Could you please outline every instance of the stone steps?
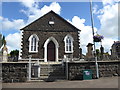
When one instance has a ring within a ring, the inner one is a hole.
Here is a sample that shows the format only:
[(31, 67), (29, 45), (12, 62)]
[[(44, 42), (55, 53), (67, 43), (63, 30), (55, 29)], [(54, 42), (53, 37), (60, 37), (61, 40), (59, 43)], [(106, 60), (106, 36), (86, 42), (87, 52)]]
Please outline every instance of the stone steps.
[(57, 64), (61, 64), (63, 62), (39, 62), (39, 64), (44, 65), (48, 65), (55, 64), (53, 65)]
[(61, 66), (63, 65), (59, 63), (58, 65), (58, 63), (54, 64), (53, 63), (49, 64), (45, 63), (46, 64), (40, 64), (41, 68), (40, 77), (40, 79), (65, 79), (66, 75), (65, 77), (65, 71), (64, 66)]

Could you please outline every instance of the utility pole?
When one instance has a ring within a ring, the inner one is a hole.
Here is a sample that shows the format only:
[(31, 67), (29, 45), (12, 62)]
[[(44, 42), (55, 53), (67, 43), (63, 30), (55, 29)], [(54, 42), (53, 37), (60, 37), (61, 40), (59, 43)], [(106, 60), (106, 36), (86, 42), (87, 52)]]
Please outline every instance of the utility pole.
[(92, 30), (93, 37), (94, 49), (94, 54), (95, 60), (96, 70), (96, 74), (97, 78), (99, 78), (99, 74), (98, 65), (96, 53), (96, 48), (94, 38), (94, 23), (92, 10), (92, 0), (90, 0), (90, 8), (91, 18)]

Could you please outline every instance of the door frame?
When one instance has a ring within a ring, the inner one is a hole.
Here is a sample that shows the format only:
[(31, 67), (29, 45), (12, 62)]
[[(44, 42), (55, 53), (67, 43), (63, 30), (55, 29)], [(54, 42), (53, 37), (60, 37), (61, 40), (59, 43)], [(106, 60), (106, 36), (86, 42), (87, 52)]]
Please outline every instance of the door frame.
[(48, 62), (47, 59), (48, 55), (47, 54), (47, 46), (50, 41), (54, 41), (53, 42), (55, 45), (55, 54), (56, 58), (55, 56), (55, 61), (58, 62), (58, 51), (59, 45), (57, 41), (54, 37), (50, 37), (45, 41), (44, 46), (44, 62)]

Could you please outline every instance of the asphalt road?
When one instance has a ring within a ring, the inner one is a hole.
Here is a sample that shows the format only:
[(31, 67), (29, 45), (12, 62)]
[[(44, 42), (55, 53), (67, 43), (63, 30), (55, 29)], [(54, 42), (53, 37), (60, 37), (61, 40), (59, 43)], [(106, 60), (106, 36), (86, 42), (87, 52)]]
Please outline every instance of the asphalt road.
[(80, 80), (70, 81), (66, 80), (51, 82), (46, 82), (40, 81), (34, 82), (20, 83), (4, 83), (2, 84), (2, 88), (118, 88), (118, 77), (103, 77), (103, 78), (88, 80)]

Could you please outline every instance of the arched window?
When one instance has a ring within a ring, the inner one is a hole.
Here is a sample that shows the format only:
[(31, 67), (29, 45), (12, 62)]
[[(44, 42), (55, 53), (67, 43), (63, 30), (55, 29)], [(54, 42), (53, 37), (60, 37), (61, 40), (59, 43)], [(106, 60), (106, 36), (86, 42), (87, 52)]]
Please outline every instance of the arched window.
[(65, 45), (65, 53), (73, 53), (73, 39), (71, 35), (67, 35), (64, 39)]
[(38, 43), (39, 39), (36, 34), (34, 34), (30, 36), (29, 41), (29, 52), (38, 52)]

